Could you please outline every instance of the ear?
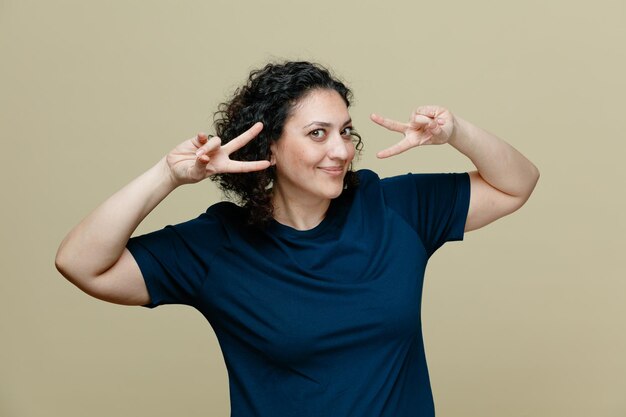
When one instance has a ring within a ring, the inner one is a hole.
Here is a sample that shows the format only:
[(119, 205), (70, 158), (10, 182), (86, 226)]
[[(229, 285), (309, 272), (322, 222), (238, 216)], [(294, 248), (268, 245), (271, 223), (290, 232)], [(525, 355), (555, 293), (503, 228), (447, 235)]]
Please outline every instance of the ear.
[(272, 143), (270, 146), (270, 166), (274, 166), (276, 164), (275, 151), (275, 143)]

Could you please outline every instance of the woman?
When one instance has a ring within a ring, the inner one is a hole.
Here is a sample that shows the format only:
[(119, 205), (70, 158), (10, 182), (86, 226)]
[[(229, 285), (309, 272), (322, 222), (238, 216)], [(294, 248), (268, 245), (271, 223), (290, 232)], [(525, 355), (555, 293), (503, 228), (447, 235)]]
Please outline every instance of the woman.
[[(478, 171), (455, 174), (412, 174), (382, 179), (369, 170), (352, 171), (351, 163), (362, 142), (354, 129), (348, 112), (351, 91), (321, 66), (305, 62), (285, 62), (252, 72), (246, 85), (237, 90), (233, 99), (222, 105), (216, 122), (217, 138), (201, 134), (180, 144), (158, 163), (107, 200), (70, 232), (59, 248), (55, 265), (66, 278), (93, 297), (116, 303), (152, 307), (173, 302), (195, 306), (209, 321), (219, 340), (229, 374), (232, 416), (433, 416), (434, 408), (421, 336), (420, 309), (424, 269), (429, 256), (446, 241), (461, 240), (465, 231), (475, 230), (519, 208), (529, 197), (539, 177), (537, 168), (507, 143), (437, 106), (418, 107), (406, 124), (372, 115), (373, 122), (405, 136), (395, 145), (377, 154), (382, 159), (422, 145), (448, 143), (471, 159)], [(221, 188), (238, 198), (240, 204), (219, 202), (193, 220), (138, 237), (129, 238), (143, 218), (176, 187), (209, 177), (219, 182)]]

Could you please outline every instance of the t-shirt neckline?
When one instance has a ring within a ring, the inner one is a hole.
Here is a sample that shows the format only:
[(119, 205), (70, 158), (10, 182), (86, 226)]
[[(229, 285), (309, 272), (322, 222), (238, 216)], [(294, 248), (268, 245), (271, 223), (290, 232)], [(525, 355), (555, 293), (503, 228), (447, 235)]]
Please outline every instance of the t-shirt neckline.
[(338, 198), (332, 199), (325, 215), (321, 222), (313, 228), (305, 230), (299, 230), (287, 225), (285, 225), (272, 218), (270, 221), (270, 225), (269, 229), (271, 233), (281, 236), (295, 238), (312, 238), (317, 237), (325, 233), (328, 229), (332, 227), (340, 221), (343, 213), (341, 208), (345, 204), (341, 204), (344, 194), (339, 196)]

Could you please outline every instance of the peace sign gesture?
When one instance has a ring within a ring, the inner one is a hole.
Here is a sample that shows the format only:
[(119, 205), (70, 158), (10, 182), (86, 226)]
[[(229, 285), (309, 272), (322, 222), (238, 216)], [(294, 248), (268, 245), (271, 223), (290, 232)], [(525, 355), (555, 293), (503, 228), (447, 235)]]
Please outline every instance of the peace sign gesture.
[(208, 138), (206, 134), (202, 133), (180, 144), (169, 153), (166, 158), (167, 164), (170, 169), (171, 176), (175, 183), (179, 185), (198, 182), (214, 174), (223, 173), (239, 173), (263, 170), (270, 166), (270, 162), (266, 160), (254, 161), (237, 161), (229, 159), (230, 154), (241, 148), (257, 136), (263, 128), (262, 123), (257, 122), (249, 129), (223, 146), (219, 137)]
[(441, 106), (428, 105), (419, 107), (412, 113), (408, 123), (403, 123), (374, 114), (370, 116), (372, 121), (390, 130), (404, 134), (404, 138), (399, 142), (392, 146), (377, 153), (377, 158), (386, 158), (403, 152), (413, 147), (431, 144), (443, 144), (449, 142), (454, 130), (454, 117), (451, 112)]

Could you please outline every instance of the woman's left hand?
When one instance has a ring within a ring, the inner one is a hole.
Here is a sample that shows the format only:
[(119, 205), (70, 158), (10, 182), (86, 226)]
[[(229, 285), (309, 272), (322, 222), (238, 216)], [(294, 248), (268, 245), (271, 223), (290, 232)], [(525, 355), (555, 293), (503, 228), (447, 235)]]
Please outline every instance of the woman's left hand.
[(453, 135), (455, 122), (454, 117), (450, 111), (443, 107), (432, 105), (428, 105), (419, 107), (413, 112), (408, 123), (403, 123), (382, 117), (376, 114), (370, 116), (371, 120), (389, 130), (404, 134), (404, 138), (399, 142), (392, 146), (377, 153), (377, 158), (386, 158), (403, 152), (411, 148), (418, 146), (432, 144), (443, 144), (448, 142)]

